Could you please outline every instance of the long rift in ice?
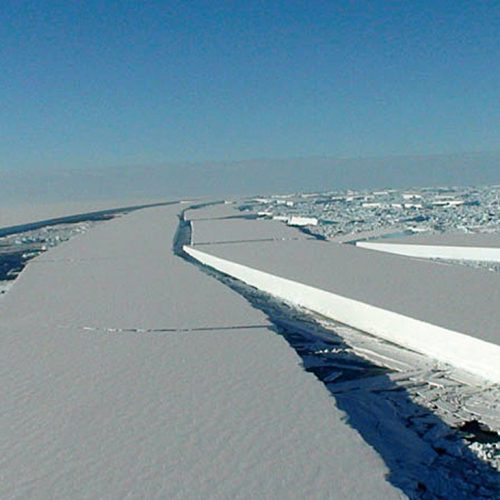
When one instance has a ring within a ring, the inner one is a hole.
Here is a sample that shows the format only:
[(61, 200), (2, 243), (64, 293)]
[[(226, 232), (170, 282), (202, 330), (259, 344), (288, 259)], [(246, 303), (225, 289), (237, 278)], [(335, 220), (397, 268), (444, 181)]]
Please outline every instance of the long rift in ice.
[[(299, 359), (282, 338), (274, 334), (266, 317), (230, 289), (171, 253), (171, 243), (178, 224), (177, 215), (184, 203), (168, 208), (147, 209), (109, 221), (43, 255), (21, 275), (10, 293), (0, 302), (1, 320), (2, 431), (0, 435), (2, 462), (1, 498), (206, 498), (264, 498), (348, 496), (353, 493), (359, 498), (401, 498), (401, 492), (386, 480), (388, 469), (378, 454), (343, 420), (344, 413), (336, 408), (324, 387), (301, 368)], [(329, 436), (317, 431), (323, 427), (330, 428)], [(260, 328), (239, 329), (254, 325)]]
[(499, 413), (494, 408), (500, 397), (498, 388), (445, 365), (352, 328), (312, 314), (257, 289), (213, 268), (202, 264), (184, 251), (184, 246), (191, 243), (192, 227), (182, 212), (173, 248), (176, 254), (225, 284), (243, 296), (255, 307), (265, 312), (278, 334), (282, 335), (302, 359), (304, 369), (313, 373), (324, 383), (336, 400), (338, 407), (345, 411), (349, 422), (382, 457), (391, 471), (390, 481), (412, 499), (449, 498), (463, 499), (474, 498), (494, 498), (500, 496), (500, 436), (498, 432)]

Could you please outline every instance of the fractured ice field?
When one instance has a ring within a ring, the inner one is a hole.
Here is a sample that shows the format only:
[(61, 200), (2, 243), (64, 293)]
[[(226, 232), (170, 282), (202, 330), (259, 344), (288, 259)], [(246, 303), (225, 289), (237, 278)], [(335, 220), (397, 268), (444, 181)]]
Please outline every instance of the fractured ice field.
[[(494, 498), (500, 495), (500, 392), (496, 382), (458, 366), (414, 350), (350, 324), (289, 298), (286, 287), (267, 289), (233, 272), (233, 267), (219, 267), (202, 256), (223, 257), (294, 282), (305, 275), (323, 275), (324, 282), (307, 284), (324, 288), (334, 266), (346, 266), (346, 261), (327, 253), (327, 261), (310, 260), (309, 249), (333, 246), (283, 222), (259, 219), (248, 200), (228, 202), (214, 200), (120, 211), (100, 222), (53, 226), (56, 244), (37, 252), (13, 278), (0, 303), (2, 402), (0, 444), (2, 452), (0, 498)], [(46, 231), (43, 226), (35, 231), (9, 235), (9, 242), (40, 246)], [(295, 247), (302, 250), (300, 265), (291, 258)], [(289, 275), (287, 263), (303, 273)], [(345, 251), (363, 251), (346, 244)], [(492, 329), (487, 342), (495, 341)]]

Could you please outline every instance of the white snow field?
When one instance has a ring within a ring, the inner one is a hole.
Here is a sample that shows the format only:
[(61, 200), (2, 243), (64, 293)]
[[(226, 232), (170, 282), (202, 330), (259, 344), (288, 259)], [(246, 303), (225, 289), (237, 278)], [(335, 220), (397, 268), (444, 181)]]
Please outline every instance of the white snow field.
[(248, 241), (271, 240), (303, 240), (308, 238), (307, 235), (293, 228), (287, 226), (280, 222), (271, 220), (249, 220), (243, 219), (244, 223), (242, 225), (242, 219), (235, 218), (231, 219), (217, 219), (202, 221), (193, 223), (193, 245), (206, 245), (216, 243), (239, 243)]
[[(294, 304), (460, 368), (495, 382), (500, 382), (500, 309), (500, 276), (496, 273), (417, 260), (325, 241), (282, 241), (248, 242), (243, 245), (215, 244), (202, 247), (186, 247), (186, 251), (201, 262), (239, 279), (250, 285)], [(194, 232), (203, 223), (194, 221)], [(239, 224), (243, 226), (248, 222), (240, 219)]]
[(496, 233), (439, 233), (435, 234), (422, 234), (395, 239), (388, 238), (384, 240), (363, 241), (356, 242), (356, 246), (368, 249), (413, 257), (455, 260), (465, 260), (483, 262), (500, 262), (500, 234)]
[(302, 368), (298, 357), (281, 336), (270, 330), (268, 320), (236, 293), (171, 252), (180, 206), (145, 209), (102, 224), (31, 261), (0, 303), (1, 408), (0, 425), (0, 497), (4, 499), (227, 498), (351, 498), (380, 499), (404, 497), (386, 480), (387, 468), (375, 451), (351, 428), (322, 383)]
[[(192, 221), (192, 242), (194, 246), (218, 243), (238, 243), (258, 240), (288, 240), (307, 239), (311, 237), (300, 231), (275, 220), (263, 219), (258, 219), (255, 212), (238, 210), (238, 204), (226, 202), (207, 206), (197, 209), (188, 209), (185, 213), (186, 220)], [(241, 224), (243, 219), (245, 223)]]
[[(224, 219), (222, 218), (233, 217), (242, 215), (242, 212), (238, 208), (239, 205), (233, 202), (219, 200), (219, 201), (207, 206), (203, 207), (203, 211), (195, 208), (186, 210), (186, 218), (193, 220)], [(200, 203), (209, 202), (212, 200), (203, 199), (205, 200), (200, 200)]]
[(88, 213), (105, 210), (111, 210), (129, 206), (142, 205), (146, 205), (165, 202), (162, 200), (139, 199), (137, 200), (118, 200), (111, 202), (106, 202), (102, 201), (98, 202), (48, 203), (42, 204), (38, 203), (4, 206), (0, 205), (0, 228), (11, 226), (21, 225), (45, 220), (70, 216), (77, 214)]
[(431, 233), (425, 232), (396, 238), (374, 239), (373, 243), (381, 243), (421, 245), (449, 246), (487, 248), (500, 248), (500, 233), (493, 232), (477, 233), (454, 232), (440, 233)]

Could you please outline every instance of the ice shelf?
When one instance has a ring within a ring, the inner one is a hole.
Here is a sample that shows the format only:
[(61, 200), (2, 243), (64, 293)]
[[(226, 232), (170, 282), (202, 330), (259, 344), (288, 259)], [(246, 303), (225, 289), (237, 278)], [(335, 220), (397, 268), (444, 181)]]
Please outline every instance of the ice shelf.
[(0, 492), (2, 498), (362, 498), (400, 498), (404, 495), (387, 481), (388, 469), (380, 457), (347, 422), (324, 386), (313, 375), (304, 371), (296, 354), (281, 337), (271, 331), (269, 321), (239, 295), (172, 253), (172, 240), (177, 227), (177, 215), (182, 206), (145, 209), (102, 224), (31, 261), (0, 304), (0, 375), (2, 379), (0, 443), (2, 454)]
[(202, 248), (187, 247), (185, 251), (200, 261), (257, 288), (295, 304), (390, 341), (469, 371), (495, 382), (500, 382), (500, 312), (498, 308), (500, 297), (500, 278), (497, 273), (489, 273), (463, 267), (442, 265), (434, 262), (420, 261), (330, 242), (305, 240), (281, 242), (251, 242), (238, 246), (221, 244)]
[(395, 239), (388, 238), (384, 240), (359, 241), (355, 244), (359, 247), (379, 251), (414, 257), (437, 259), (460, 260), (483, 262), (500, 262), (500, 233), (432, 233), (430, 234), (421, 234)]

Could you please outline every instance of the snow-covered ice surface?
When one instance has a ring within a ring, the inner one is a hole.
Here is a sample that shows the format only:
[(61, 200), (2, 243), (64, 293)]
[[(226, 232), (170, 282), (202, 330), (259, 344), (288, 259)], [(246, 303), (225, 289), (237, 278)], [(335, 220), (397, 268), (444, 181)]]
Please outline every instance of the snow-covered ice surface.
[(31, 260), (49, 250), (74, 237), (87, 232), (98, 223), (120, 216), (114, 211), (108, 212), (74, 215), (44, 222), (29, 223), (0, 229), (0, 292), (2, 296), (9, 291), (19, 274)]
[[(500, 276), (462, 267), (445, 265), (431, 261), (415, 259), (357, 248), (353, 246), (307, 239), (282, 241), (278, 240), (255, 241), (250, 234), (241, 246), (221, 243), (193, 248), (217, 258), (335, 294), (456, 332), (462, 332), (473, 338), (490, 343), (496, 346), (500, 345), (500, 334), (498, 327), (500, 312), (497, 305), (500, 300)], [(233, 219), (233, 223), (239, 224), (241, 233), (249, 221)], [(198, 225), (206, 222), (193, 221), (194, 234)], [(265, 225), (269, 221), (253, 221)], [(216, 221), (221, 225), (226, 221)]]
[(441, 246), (471, 247), (482, 248), (500, 248), (500, 233), (496, 232), (476, 233), (459, 232), (431, 233), (425, 233), (415, 234), (395, 239), (394, 238), (376, 239), (370, 240), (374, 243), (383, 243), (405, 245), (418, 245)]
[(3, 237), (0, 229), (0, 283), (5, 284), (15, 279), (25, 266), (31, 259), (73, 237), (86, 232), (92, 228), (97, 222), (94, 220), (90, 221), (68, 224), (61, 224), (45, 227), (38, 229), (11, 234)]
[(226, 286), (172, 254), (172, 239), (176, 230), (178, 206), (142, 210), (99, 225), (87, 233), (58, 246), (30, 262), (0, 304), (0, 352), (1, 402), (0, 431), (0, 498), (400, 498), (403, 494), (384, 478), (390, 471), (375, 451), (349, 425), (324, 386), (300, 367), (300, 358), (274, 330), (266, 316)]
[(246, 219), (243, 211), (239, 218), (221, 219), (211, 219), (194, 221), (193, 226), (193, 246), (210, 245), (222, 243), (238, 243), (250, 241), (282, 240), (303, 240), (311, 237), (278, 221), (251, 219)]
[[(96, 224), (145, 207), (170, 205), (178, 202), (159, 202), (146, 204), (143, 200), (141, 205), (127, 205), (115, 208), (107, 208), (99, 203), (46, 205), (37, 207), (31, 206), (9, 208), (1, 207), (0, 212), (0, 219), (6, 226), (0, 228), (0, 295), (5, 294), (11, 287), (12, 283), (30, 260), (48, 250), (78, 235), (86, 232)], [(79, 213), (72, 213), (71, 209), (86, 210)]]
[[(498, 498), (500, 492), (500, 388), (468, 373), (342, 325), (286, 304), (271, 305), (275, 299), (221, 274), (220, 279), (252, 299), (255, 305), (266, 311), (281, 328), (282, 334), (301, 356), (305, 367), (323, 381), (335, 397), (337, 402), (347, 413), (351, 422), (385, 459), (397, 484), (412, 498)], [(253, 255), (254, 261), (268, 255), (265, 245), (248, 243), (239, 252), (227, 251), (234, 255)], [(285, 246), (268, 243), (276, 260), (286, 260), (287, 254), (278, 252)], [(311, 271), (311, 264), (295, 268), (305, 276)], [(329, 268), (324, 261), (323, 271)], [(218, 244), (210, 252), (218, 250)]]
[(410, 257), (421, 258), (470, 261), (489, 263), (500, 263), (500, 247), (485, 247), (463, 246), (440, 245), (410, 244), (381, 243), (366, 241), (356, 242), (356, 247)]
[(418, 258), (427, 258), (443, 263), (458, 265), (496, 272), (500, 272), (500, 233), (496, 232), (484, 233), (461, 233), (452, 232), (448, 233), (427, 233), (395, 238), (375, 239), (367, 241), (357, 240), (356, 245), (363, 248)]
[(463, 260), (451, 259), (453, 260), (445, 259), (435, 259), (435, 261), (443, 264), (454, 265), (458, 265), (468, 267), (479, 270), (483, 270), (497, 273), (500, 272), (500, 263), (498, 262), (481, 261), (469, 260)]
[[(216, 200), (212, 203), (206, 200), (199, 202), (199, 206), (203, 206), (203, 211), (198, 210), (196, 204), (192, 203), (185, 206), (186, 210), (186, 217), (191, 220), (200, 220), (223, 219), (234, 217), (239, 217), (244, 213), (254, 213), (252, 212), (243, 212), (239, 209), (240, 205), (236, 202), (225, 202), (222, 200)], [(204, 206), (206, 203), (210, 203), (208, 205)]]
[(134, 201), (129, 200), (117, 200), (113, 202), (107, 201), (80, 202), (48, 203), (42, 204), (38, 203), (17, 205), (0, 205), (0, 228), (2, 228), (58, 218), (74, 216), (76, 214), (82, 214), (103, 211), (111, 211), (125, 207), (147, 205), (157, 203), (164, 203), (164, 200), (139, 199)]

